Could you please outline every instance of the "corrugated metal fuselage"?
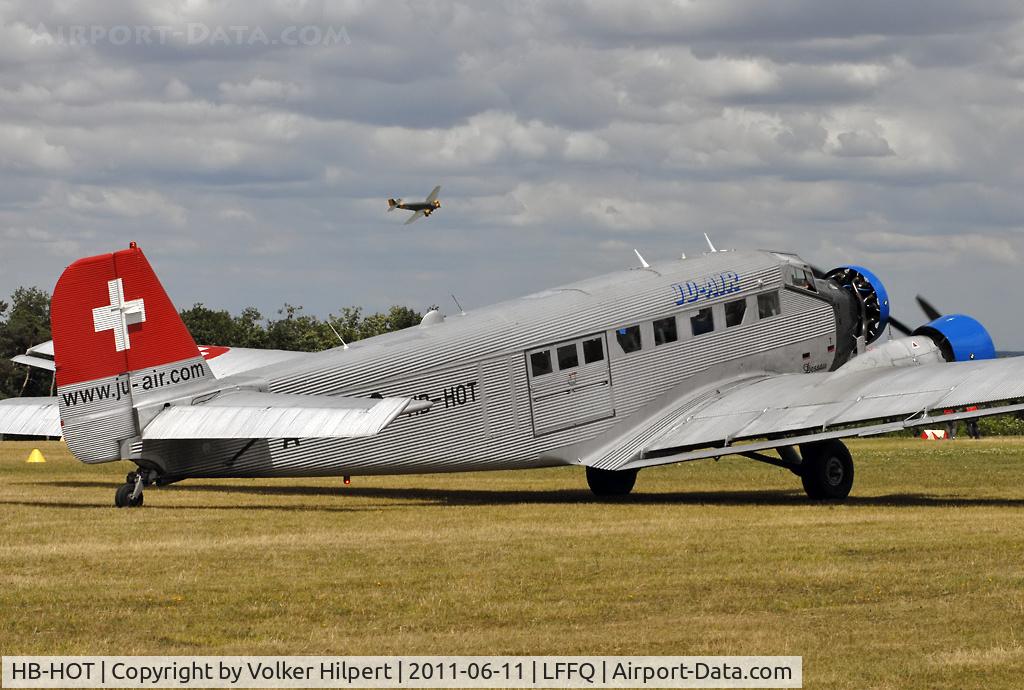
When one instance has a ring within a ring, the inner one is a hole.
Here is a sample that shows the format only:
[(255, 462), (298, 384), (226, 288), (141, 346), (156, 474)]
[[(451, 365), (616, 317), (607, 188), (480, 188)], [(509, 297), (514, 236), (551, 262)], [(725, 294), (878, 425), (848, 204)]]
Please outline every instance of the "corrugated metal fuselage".
[[(542, 292), (426, 326), (415, 327), (246, 373), (266, 380), (269, 390), (282, 393), (411, 396), (434, 401), (431, 410), (397, 419), (378, 436), (362, 439), (223, 441), (145, 441), (133, 455), (176, 477), (320, 476), (504, 469), (576, 464), (578, 445), (611, 433), (660, 397), (747, 374), (816, 371), (833, 367), (836, 324), (833, 306), (810, 291), (784, 288), (793, 258), (768, 252), (718, 252), (694, 258), (620, 272)], [(713, 312), (714, 330), (694, 336), (690, 318), (708, 307)], [(778, 295), (780, 313), (762, 317), (758, 295)], [(630, 351), (634, 325), (639, 327), (640, 349)], [(550, 360), (550, 374), (532, 364), (536, 353), (539, 366)], [(670, 339), (667, 318), (675, 322), (676, 340)], [(746, 300), (738, 322), (736, 301)]]

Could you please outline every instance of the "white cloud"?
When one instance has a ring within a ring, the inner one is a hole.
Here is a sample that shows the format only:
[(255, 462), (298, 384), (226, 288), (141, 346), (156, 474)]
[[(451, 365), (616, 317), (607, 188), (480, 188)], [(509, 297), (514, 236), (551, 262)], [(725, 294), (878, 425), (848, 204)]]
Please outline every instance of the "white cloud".
[(227, 100), (244, 102), (279, 101), (295, 98), (301, 94), (301, 88), (296, 83), (275, 80), (259, 77), (255, 77), (246, 83), (239, 83), (221, 82), (218, 87), (221, 93)]
[(126, 188), (114, 188), (88, 187), (83, 186), (67, 192), (66, 198), (68, 207), (72, 210), (88, 214), (120, 216), (126, 218), (147, 218), (158, 219), (176, 226), (183, 226), (188, 218), (184, 207), (172, 202), (158, 192), (151, 190), (138, 190)]
[(595, 134), (587, 132), (572, 132), (567, 136), (565, 144), (565, 157), (570, 160), (585, 161), (592, 161), (599, 160), (607, 156), (610, 148), (608, 143)]
[(234, 221), (241, 221), (249, 223), (253, 223), (256, 220), (254, 216), (246, 210), (238, 208), (225, 208), (218, 213), (218, 217), (223, 220)]
[(192, 94), (191, 89), (184, 82), (177, 78), (172, 78), (167, 84), (164, 89), (164, 96), (171, 100), (183, 100), (189, 98)]
[[(1024, 257), (1024, 116), (1020, 107), (1024, 13), (1016, 2), (933, 2), (923, 14), (890, 2), (720, 0), (712, 3), (542, 5), (448, 2), (318, 3), (83, 2), (0, 4), (0, 230), (5, 257), (0, 293), (59, 274), (70, 252), (97, 253), (136, 239), (147, 248), (176, 300), (236, 308), (252, 302), (268, 311), (287, 299), (321, 315), (345, 302), (383, 308), (382, 300), (440, 302), (451, 291), (474, 294), (478, 304), (634, 262), (630, 250), (637, 245), (648, 260), (702, 251), (704, 230), (721, 246), (791, 248), (822, 264), (861, 261), (877, 267), (908, 295), (948, 270), (986, 295), (1017, 279), (1011, 262)], [(322, 20), (302, 13), (322, 6), (325, 22), (345, 25), (353, 43), (333, 46), (68, 45), (32, 43), (36, 27), (82, 23), (259, 25), (271, 35), (285, 25)], [(409, 229), (383, 208), (387, 196), (421, 196), (441, 183), (443, 210)], [(998, 307), (979, 298), (976, 314), (1024, 347), (1024, 330), (1004, 319), (984, 319)]]
[(838, 144), (835, 149), (835, 154), (841, 156), (862, 157), (893, 156), (893, 152), (885, 138), (870, 132), (840, 132), (836, 137)]
[(72, 158), (64, 146), (52, 144), (44, 133), (37, 129), (20, 125), (0, 124), (0, 161), (6, 167), (17, 170), (61, 171), (69, 169), (72, 164)]

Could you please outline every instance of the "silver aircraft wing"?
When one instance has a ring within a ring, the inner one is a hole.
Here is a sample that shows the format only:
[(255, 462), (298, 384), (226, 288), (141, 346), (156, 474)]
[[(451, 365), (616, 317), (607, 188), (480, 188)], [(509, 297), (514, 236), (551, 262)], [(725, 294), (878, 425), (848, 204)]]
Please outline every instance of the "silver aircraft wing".
[(438, 197), (441, 187), (440, 185), (437, 185), (426, 198), (425, 201), (427, 203), (433, 203)]
[(26, 397), (0, 400), (0, 434), (61, 437), (63, 433), (60, 422), (57, 397)]
[(1024, 356), (991, 360), (928, 364), (898, 368), (890, 367), (844, 372), (752, 376), (681, 395), (664, 402), (641, 422), (592, 444), (580, 456), (581, 463), (605, 469), (628, 469), (731, 454), (763, 450), (833, 438), (876, 435), (913, 427), (942, 424), (948, 421), (1024, 411)]
[(404, 225), (408, 225), (412, 223), (425, 215), (423, 210), (417, 211), (405, 221)]
[(424, 402), (403, 397), (375, 398), (267, 393), (241, 390), (224, 393), (201, 403), (189, 405), (176, 405), (164, 408), (142, 430), (142, 439), (240, 439), (263, 438), (349, 438), (374, 436), (401, 414), (425, 409)]

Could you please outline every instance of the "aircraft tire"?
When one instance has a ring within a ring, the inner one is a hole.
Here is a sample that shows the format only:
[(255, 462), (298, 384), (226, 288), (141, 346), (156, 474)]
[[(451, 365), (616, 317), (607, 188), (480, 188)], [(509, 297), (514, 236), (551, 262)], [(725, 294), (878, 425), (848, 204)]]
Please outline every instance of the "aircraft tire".
[(803, 459), (800, 475), (804, 489), (808, 497), (813, 500), (843, 500), (850, 494), (854, 479), (854, 466), (852, 457), (845, 445), (838, 438), (814, 443), (804, 444), (800, 448)]
[(626, 496), (631, 492), (635, 485), (638, 469), (617, 471), (601, 469), (588, 466), (586, 470), (587, 482), (594, 496), (603, 497)]
[(140, 494), (136, 499), (132, 500), (131, 496), (134, 490), (134, 484), (126, 484), (121, 485), (116, 491), (115, 496), (115, 506), (119, 508), (134, 507), (139, 507), (143, 505), (144, 498), (144, 494)]

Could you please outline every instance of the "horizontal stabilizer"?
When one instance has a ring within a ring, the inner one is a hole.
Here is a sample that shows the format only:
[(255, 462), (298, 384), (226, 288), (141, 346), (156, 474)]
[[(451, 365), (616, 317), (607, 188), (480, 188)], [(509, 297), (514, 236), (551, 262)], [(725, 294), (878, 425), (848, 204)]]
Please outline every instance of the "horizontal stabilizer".
[(62, 433), (59, 415), (57, 397), (27, 397), (0, 400), (0, 434), (61, 437)]
[(37, 355), (52, 358), (54, 357), (54, 347), (52, 339), (33, 346), (27, 350), (27, 354), (33, 355)]
[(236, 391), (224, 394), (197, 405), (166, 407), (142, 431), (142, 439), (240, 439), (263, 438), (349, 438), (375, 436), (401, 413), (422, 410), (422, 401), (414, 401), (410, 398), (376, 398), (304, 395)]
[(54, 360), (40, 357), (36, 357), (28, 355), (18, 355), (11, 358), (11, 361), (21, 364), (50, 371), (55, 371), (55, 364)]

